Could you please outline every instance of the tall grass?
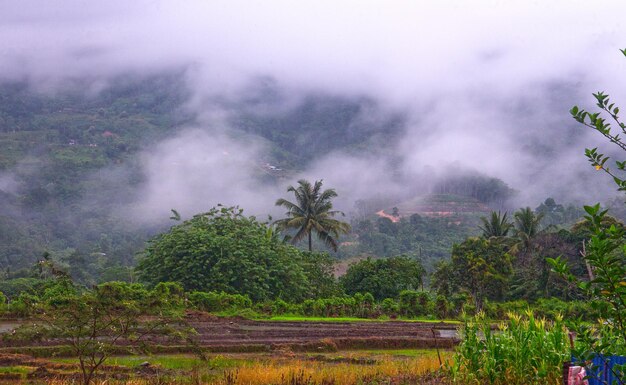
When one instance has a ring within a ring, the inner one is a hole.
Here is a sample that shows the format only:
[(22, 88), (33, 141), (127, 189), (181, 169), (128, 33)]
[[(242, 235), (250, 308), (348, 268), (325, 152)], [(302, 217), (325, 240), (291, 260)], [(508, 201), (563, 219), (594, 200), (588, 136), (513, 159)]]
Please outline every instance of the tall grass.
[(466, 320), (461, 330), (461, 342), (449, 368), (451, 376), (455, 383), (466, 385), (479, 384), (511, 385), (522, 384), (534, 384), (538, 385), (555, 384), (561, 383), (562, 363), (569, 360), (570, 352), (568, 345), (568, 332), (561, 317), (556, 317), (555, 321), (551, 322), (534, 317), (531, 311), (522, 315), (508, 313), (508, 321), (503, 322), (495, 330), (481, 313), (471, 320)]
[[(439, 361), (433, 356), (403, 361), (385, 360), (373, 365), (354, 365), (345, 363), (333, 365), (300, 361), (291, 362), (287, 364), (268, 363), (242, 367), (227, 375), (218, 383), (233, 385), (297, 384), (308, 385), (317, 385), (332, 384), (351, 385), (377, 383), (394, 378), (401, 378), (405, 379), (414, 378), (439, 368)], [(231, 381), (225, 381), (230, 375)]]
[[(108, 379), (95, 381), (93, 385), (230, 385), (353, 385), (403, 383), (415, 383), (420, 376), (427, 374), (439, 368), (439, 362), (435, 355), (430, 354), (420, 357), (401, 360), (389, 358), (376, 360), (371, 364), (333, 363), (304, 360), (278, 360), (248, 362), (236, 368), (219, 371), (219, 374), (207, 376), (195, 370), (190, 373), (164, 377), (134, 378), (123, 380)], [(74, 380), (65, 378), (47, 381), (47, 385), (65, 385), (76, 384)]]

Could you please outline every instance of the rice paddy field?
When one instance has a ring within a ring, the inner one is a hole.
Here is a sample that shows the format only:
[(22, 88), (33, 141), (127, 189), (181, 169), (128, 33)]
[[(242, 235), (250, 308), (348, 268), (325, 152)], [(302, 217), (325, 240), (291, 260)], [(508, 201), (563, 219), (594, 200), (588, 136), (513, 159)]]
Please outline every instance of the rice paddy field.
[[(195, 321), (202, 354), (194, 354), (180, 346), (160, 346), (159, 352), (149, 355), (134, 355), (118, 353), (108, 358), (90, 384), (165, 385), (169, 384), (278, 385), (384, 385), (418, 384), (431, 385), (477, 385), (481, 384), (504, 385), (556, 385), (561, 383), (562, 364), (570, 358), (568, 331), (561, 318), (552, 321), (536, 318), (529, 312), (523, 315), (510, 314), (508, 320), (496, 325), (481, 316), (465, 320), (462, 325), (456, 325), (392, 321), (385, 322), (333, 321), (314, 320), (304, 321), (266, 321), (235, 319), (215, 319), (211, 317)], [(47, 384), (54, 385), (81, 384), (80, 362), (60, 345), (40, 346), (35, 345), (8, 346), (5, 339), (0, 344), (0, 384)]]
[[(296, 320), (288, 319), (263, 321), (233, 318), (220, 318), (204, 315), (190, 323), (198, 331), (197, 342), (205, 353), (203, 359), (180, 346), (168, 345), (159, 340), (152, 341), (158, 353), (150, 355), (131, 355), (120, 353), (108, 359), (95, 378), (95, 384), (251, 384), (348, 384), (402, 384), (441, 383), (442, 379), (432, 373), (447, 363), (452, 355), (452, 349), (456, 343), (456, 325), (428, 322), (407, 322), (397, 321), (365, 322), (361, 320), (335, 320), (328, 322), (322, 319)], [(77, 357), (72, 357), (61, 341), (51, 344), (38, 344), (18, 345), (2, 340), (0, 344), (0, 384), (80, 384), (80, 368)]]

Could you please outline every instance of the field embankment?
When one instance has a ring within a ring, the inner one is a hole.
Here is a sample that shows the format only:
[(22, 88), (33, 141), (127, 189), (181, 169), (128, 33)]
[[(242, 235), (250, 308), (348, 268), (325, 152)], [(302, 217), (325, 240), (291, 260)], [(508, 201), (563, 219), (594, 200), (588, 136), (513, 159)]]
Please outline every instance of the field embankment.
[[(395, 321), (373, 322), (275, 321), (264, 321), (235, 318), (219, 318), (206, 313), (194, 312), (187, 315), (187, 324), (195, 329), (194, 344), (209, 352), (269, 352), (286, 348), (294, 351), (307, 352), (359, 349), (394, 349), (451, 348), (457, 343), (455, 331), (457, 326), (443, 323)], [(54, 355), (68, 357), (71, 353), (62, 339), (35, 342), (15, 341), (3, 339), (0, 342), (0, 353), (22, 353), (42, 357)], [(156, 353), (179, 353), (190, 352), (192, 347), (175, 343), (154, 336), (148, 342)], [(127, 350), (122, 341), (119, 352), (122, 355)]]

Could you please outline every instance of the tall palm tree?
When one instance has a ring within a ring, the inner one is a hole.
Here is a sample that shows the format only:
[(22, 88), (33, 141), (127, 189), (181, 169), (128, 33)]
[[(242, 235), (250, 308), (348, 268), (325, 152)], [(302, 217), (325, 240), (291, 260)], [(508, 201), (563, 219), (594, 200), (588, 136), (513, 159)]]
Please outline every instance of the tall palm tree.
[(515, 231), (516, 235), (522, 242), (526, 250), (530, 247), (531, 240), (540, 232), (540, 224), (544, 214), (542, 213), (536, 214), (530, 207), (526, 207), (517, 211), (514, 215), (515, 221)]
[(507, 221), (507, 213), (501, 214), (500, 211), (496, 212), (492, 211), (489, 219), (482, 217), (480, 218), (483, 224), (483, 225), (478, 227), (482, 230), (484, 238), (497, 237), (505, 237), (513, 226), (510, 222)]
[(336, 251), (338, 246), (336, 238), (342, 233), (350, 232), (350, 224), (332, 218), (336, 215), (345, 215), (340, 211), (332, 210), (332, 199), (338, 196), (334, 189), (321, 190), (323, 180), (315, 181), (313, 186), (309, 181), (302, 179), (298, 181), (298, 188), (291, 186), (286, 191), (294, 193), (296, 199), (295, 204), (282, 198), (276, 201), (276, 205), (287, 208), (286, 218), (275, 221), (278, 230), (297, 229), (296, 233), (291, 239), (291, 243), (295, 243), (308, 236), (308, 249), (312, 252), (312, 232), (316, 233), (319, 239)]

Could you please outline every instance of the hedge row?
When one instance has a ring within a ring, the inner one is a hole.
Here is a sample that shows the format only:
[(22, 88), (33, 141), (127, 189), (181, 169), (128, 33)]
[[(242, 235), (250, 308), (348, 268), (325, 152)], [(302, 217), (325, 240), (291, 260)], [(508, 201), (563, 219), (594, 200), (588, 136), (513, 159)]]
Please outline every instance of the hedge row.
[[(434, 297), (430, 292), (405, 290), (396, 298), (388, 298), (377, 302), (370, 293), (305, 300), (301, 303), (289, 303), (281, 299), (270, 301), (255, 303), (247, 296), (222, 292), (208, 292), (194, 291), (186, 294), (180, 285), (173, 283), (161, 283), (154, 290), (155, 292), (166, 291), (171, 298), (176, 298), (182, 306), (212, 313), (221, 313), (245, 315), (262, 315), (266, 316), (289, 315), (308, 317), (345, 317), (376, 318), (385, 316), (393, 319), (399, 317), (408, 318), (429, 317), (442, 319), (459, 317), (463, 314), (474, 315), (476, 310), (469, 296), (461, 294), (448, 298), (441, 296)], [(491, 319), (504, 319), (509, 312), (519, 313), (531, 308), (537, 316), (553, 319), (560, 315), (567, 319), (597, 320), (603, 312), (605, 304), (593, 302), (567, 302), (554, 298), (539, 300), (531, 304), (522, 300), (507, 302), (486, 302), (483, 309), (486, 316)], [(55, 285), (50, 286), (39, 293), (23, 292), (9, 300), (0, 291), (0, 316), (9, 317), (27, 317), (32, 316), (39, 302), (46, 301), (54, 301), (55, 296), (61, 298), (69, 291), (79, 290), (67, 281), (60, 281)], [(139, 284), (124, 284), (135, 295), (144, 291), (149, 292)]]

